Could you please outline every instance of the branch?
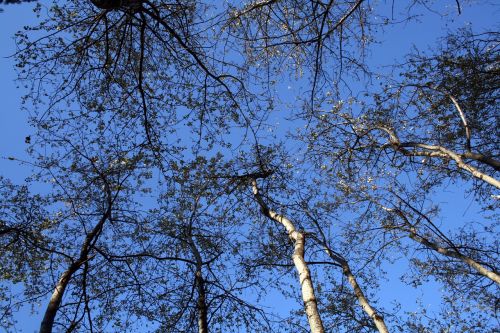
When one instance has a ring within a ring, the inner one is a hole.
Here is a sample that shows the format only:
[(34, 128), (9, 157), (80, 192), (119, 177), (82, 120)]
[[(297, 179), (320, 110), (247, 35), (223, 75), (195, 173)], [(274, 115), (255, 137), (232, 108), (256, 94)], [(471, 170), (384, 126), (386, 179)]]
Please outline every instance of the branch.
[(465, 115), (457, 101), (452, 95), (448, 94), (447, 93), (448, 96), (452, 101), (455, 107), (459, 113), (460, 117), (465, 128), (466, 134), (466, 148), (469, 153), (471, 150), (471, 131), (466, 119)]
[(403, 221), (405, 225), (408, 229), (409, 237), (414, 240), (425, 246), (425, 247), (441, 254), (448, 257), (457, 259), (463, 262), (474, 269), (480, 274), (489, 279), (500, 285), (500, 275), (496, 272), (488, 269), (473, 259), (468, 256), (464, 255), (458, 251), (456, 247), (452, 250), (439, 246), (439, 244), (428, 239), (418, 234), (414, 226), (402, 211), (396, 208), (391, 208), (383, 207), (384, 210), (388, 212), (394, 213), (400, 217)]
[[(500, 189), (500, 181), (480, 171), (476, 168), (464, 162), (462, 156), (466, 156), (469, 158), (478, 157), (477, 160), (480, 161), (480, 154), (468, 154), (461, 155), (444, 147), (436, 145), (431, 145), (415, 142), (407, 142), (401, 143), (396, 133), (391, 129), (385, 126), (376, 126), (372, 129), (378, 129), (388, 134), (390, 143), (394, 150), (402, 153), (407, 156), (423, 156), (444, 158), (454, 160), (458, 167), (468, 172), (473, 176), (483, 181)], [(489, 158), (482, 158), (488, 161), (494, 165), (500, 164), (499, 162)], [(423, 151), (410, 151), (404, 148), (411, 148), (420, 148), (425, 150)]]

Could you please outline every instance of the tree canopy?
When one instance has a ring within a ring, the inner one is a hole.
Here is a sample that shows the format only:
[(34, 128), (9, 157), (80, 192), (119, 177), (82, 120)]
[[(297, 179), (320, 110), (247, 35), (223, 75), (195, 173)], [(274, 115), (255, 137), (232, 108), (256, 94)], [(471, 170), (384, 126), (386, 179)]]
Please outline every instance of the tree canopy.
[[(362, 1), (275, 0), (240, 2), (122, 0), (118, 1), (68, 1), (34, 5), (38, 22), (16, 34), (16, 67), (19, 82), (28, 90), (23, 100), (34, 134), (27, 138), (29, 160), (9, 159), (32, 166), (32, 174), (24, 183), (14, 184), (6, 174), (0, 180), (0, 328), (15, 330), (19, 308), (41, 304), (40, 332), (373, 332), (495, 332), (498, 326), (499, 260), (498, 226), (500, 153), (498, 108), (499, 86), (499, 33), (465, 27), (448, 32), (427, 51), (416, 48), (388, 69), (374, 66), (370, 53), (387, 31), (402, 24), (418, 24), (417, 15), (434, 15), (435, 2), (411, 0), (391, 4)], [(414, 310), (395, 299), (391, 303), (384, 298), (384, 288), (399, 279), (408, 288), (426, 294), (428, 281), (438, 285), (441, 311)], [(438, 196), (450, 189), (470, 196), (479, 214), (463, 223), (447, 216)], [(455, 16), (463, 10), (461, 2), (450, 1)]]

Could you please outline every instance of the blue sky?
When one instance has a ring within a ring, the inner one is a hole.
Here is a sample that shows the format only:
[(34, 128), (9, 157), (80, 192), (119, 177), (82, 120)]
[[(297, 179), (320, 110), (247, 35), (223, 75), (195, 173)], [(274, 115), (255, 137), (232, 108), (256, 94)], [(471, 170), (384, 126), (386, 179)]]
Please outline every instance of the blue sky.
[(26, 5), (7, 6), (4, 12), (0, 14), (0, 46), (0, 75), (1, 79), (0, 84), (2, 102), (0, 108), (0, 169), (3, 175), (18, 181), (22, 181), (29, 173), (29, 168), (21, 168), (18, 164), (5, 159), (8, 157), (15, 157), (23, 160), (27, 155), (25, 153), (26, 144), (24, 142), (26, 136), (28, 136), (31, 130), (27, 124), (27, 114), (21, 111), (21, 107), (20, 100), (23, 94), (23, 88), (17, 89), (17, 83), (15, 82), (16, 74), (14, 70), (14, 62), (12, 58), (8, 58), (16, 51), (15, 43), (13, 38), (15, 33), (24, 26), (33, 22), (34, 14), (30, 9), (34, 6), (26, 3)]
[[(24, 91), (22, 87), (16, 88), (14, 65), (13, 58), (7, 58), (15, 52), (14, 33), (18, 30), (34, 21), (34, 15), (31, 10), (32, 4), (6, 6), (4, 12), (0, 14), (0, 46), (0, 78), (1, 103), (0, 110), (0, 174), (16, 182), (20, 182), (29, 175), (29, 168), (20, 165), (16, 162), (7, 159), (11, 156), (22, 160), (27, 158), (25, 151), (26, 145), (24, 141), (26, 136), (30, 135), (31, 129), (27, 124), (27, 115), (21, 111), (20, 99)], [(378, 36), (381, 44), (372, 46), (371, 50), (370, 62), (382, 66), (391, 64), (409, 51), (414, 46), (423, 49), (434, 45), (437, 38), (443, 35), (446, 31), (470, 25), (474, 31), (479, 32), (485, 29), (498, 28), (498, 10), (478, 4), (470, 6), (463, 4), (462, 15), (457, 15), (455, 1), (438, 1), (440, 9), (449, 13), (448, 17), (444, 19), (436, 14), (427, 12), (419, 19), (419, 23), (402, 24), (388, 28), (387, 32)], [(442, 214), (447, 220), (464, 221), (472, 218), (476, 215), (477, 209), (471, 198), (464, 198), (463, 194), (450, 187), (447, 191), (436, 196), (435, 200), (443, 203), (444, 208)], [(416, 298), (420, 296), (421, 290), (409, 291), (396, 281), (389, 281), (382, 289), (378, 295), (386, 302), (391, 299), (395, 298), (411, 307), (416, 307)], [(31, 332), (36, 330), (39, 324), (38, 317), (30, 315), (27, 309), (19, 314), (19, 323), (18, 327), (19, 331)], [(438, 308), (437, 299), (433, 295), (440, 291), (435, 284), (429, 283), (424, 290), (427, 295), (422, 298), (424, 306)], [(290, 82), (291, 93), (295, 92), (294, 82)], [(275, 304), (279, 305), (279, 300), (276, 300)], [(393, 270), (398, 271), (397, 265)]]

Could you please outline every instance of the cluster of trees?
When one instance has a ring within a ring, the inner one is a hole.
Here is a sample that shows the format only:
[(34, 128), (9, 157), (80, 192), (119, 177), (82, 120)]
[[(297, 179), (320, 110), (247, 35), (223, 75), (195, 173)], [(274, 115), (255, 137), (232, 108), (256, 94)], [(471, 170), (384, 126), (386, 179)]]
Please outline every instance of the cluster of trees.
[[(24, 100), (35, 133), (29, 138), (29, 155), (34, 174), (23, 184), (13, 184), (7, 177), (1, 178), (0, 225), (0, 327), (15, 330), (17, 310), (27, 305), (43, 304), (40, 332), (158, 331), (163, 332), (493, 332), (497, 329), (500, 279), (498, 265), (499, 148), (500, 128), (497, 106), (500, 79), (499, 32), (489, 31), (477, 33), (468, 28), (449, 33), (432, 52), (413, 52), (389, 73), (377, 74), (365, 60), (371, 44), (391, 22), (410, 19), (414, 11), (432, 6), (431, 1), (406, 0), (401, 15), (368, 1), (275, 0), (219, 3), (186, 0), (167, 3), (155, 0), (89, 1), (72, 0), (34, 7), (41, 21), (17, 35), (18, 50), (16, 57), (19, 80), (30, 89)], [(412, 311), (380, 300), (380, 285), (394, 279), (394, 264), (405, 266), (402, 280), (412, 289), (434, 280), (441, 287), (443, 312)], [(481, 214), (473, 221), (460, 224), (442, 217), (436, 195), (451, 185), (472, 195)], [(286, 312), (269, 306), (268, 294), (280, 304), (287, 304)], [(295, 96), (287, 89), (288, 81), (304, 88)], [(381, 86), (371, 84), (375, 75), (380, 75)]]

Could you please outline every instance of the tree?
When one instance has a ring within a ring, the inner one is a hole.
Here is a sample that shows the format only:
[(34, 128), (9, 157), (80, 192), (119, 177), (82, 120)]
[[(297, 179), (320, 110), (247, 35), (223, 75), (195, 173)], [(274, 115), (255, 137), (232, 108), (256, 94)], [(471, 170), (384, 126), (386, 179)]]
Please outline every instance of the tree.
[[(273, 1), (217, 4), (189, 0), (168, 4), (158, 1), (89, 1), (55, 2), (45, 17), (40, 4), (36, 11), (45, 18), (33, 30), (43, 32), (35, 38), (30, 29), (17, 35), (20, 50), (16, 55), (20, 80), (32, 88), (25, 99), (36, 131), (29, 148), (35, 173), (29, 184), (20, 188), (4, 181), (5, 203), (1, 205), (0, 240), (5, 251), (0, 255), (6, 289), (14, 283), (23, 283), (26, 300), (14, 304), (12, 295), (0, 294), (5, 319), (21, 304), (39, 300), (46, 304), (40, 331), (121, 331), (212, 332), (243, 331), (380, 332), (434, 329), (458, 322), (465, 331), (480, 327), (493, 330), (498, 286), (498, 254), (493, 222), (482, 231), (478, 222), (447, 232), (434, 221), (439, 210), (429, 197), (449, 180), (465, 182), (480, 201), (485, 213), (497, 207), (495, 196), (498, 148), (495, 109), (497, 96), (496, 33), (476, 35), (464, 30), (448, 38), (448, 46), (432, 55), (412, 55), (400, 69), (401, 79), (357, 99), (352, 95), (347, 106), (338, 100), (353, 84), (348, 80), (373, 73), (364, 56), (380, 25), (386, 25), (385, 12), (364, 1), (329, 2), (303, 1)], [(463, 309), (463, 314), (445, 315), (434, 324), (400, 313), (378, 300), (376, 292), (385, 274), (383, 270), (400, 252), (408, 258), (407, 281), (414, 285), (431, 276), (442, 282), (448, 292), (445, 301), (451, 309)], [(297, 135), (269, 134), (271, 118), (283, 106), (280, 80), (291, 78), (309, 86), (288, 115), (291, 130), (306, 127)], [(273, 292), (295, 300), (290, 316), (261, 305), (264, 294)], [(407, 1), (409, 11), (429, 1)], [(308, 150), (294, 149), (293, 143), (306, 142)], [(10, 318), (3, 327), (14, 326)], [(409, 20), (411, 11), (400, 17)]]
[[(315, 123), (307, 137), (310, 157), (318, 166), (324, 169), (324, 180), (332, 178), (331, 183), (357, 204), (366, 208), (364, 220), (371, 224), (378, 219), (381, 230), (404, 248), (410, 246), (397, 238), (407, 236), (424, 250), (424, 258), (410, 258), (419, 274), (409, 280), (416, 284), (430, 276), (442, 281), (450, 293), (448, 302), (457, 304), (465, 293), (479, 304), (488, 304), (491, 316), (495, 316), (496, 293), (499, 283), (497, 242), (487, 234), (497, 228), (497, 223), (480, 220), (454, 229), (445, 225), (440, 226), (433, 220), (439, 214), (439, 206), (427, 199), (433, 192), (446, 186), (448, 182), (465, 181), (485, 212), (498, 208), (495, 190), (498, 186), (498, 132), (495, 106), (498, 96), (496, 85), (496, 33), (472, 34), (466, 29), (446, 38), (444, 48), (433, 55), (414, 54), (408, 57), (406, 71), (399, 71), (402, 81), (390, 82), (383, 86), (383, 92), (373, 94), (373, 104), (352, 100), (345, 104), (338, 103), (330, 113), (318, 113)], [(480, 326), (481, 317), (475, 324)]]

